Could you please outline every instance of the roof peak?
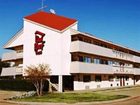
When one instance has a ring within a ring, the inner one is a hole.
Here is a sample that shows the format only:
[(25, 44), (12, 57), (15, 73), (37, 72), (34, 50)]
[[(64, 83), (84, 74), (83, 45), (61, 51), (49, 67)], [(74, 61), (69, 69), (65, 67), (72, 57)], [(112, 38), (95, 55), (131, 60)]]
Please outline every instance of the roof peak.
[(73, 19), (66, 17), (51, 13), (43, 11), (39, 11), (35, 13), (28, 16), (25, 16), (24, 18), (31, 21), (41, 24), (47, 26), (51, 28), (53, 28), (57, 30), (61, 31), (65, 29), (73, 24), (77, 22), (77, 20), (75, 19)]

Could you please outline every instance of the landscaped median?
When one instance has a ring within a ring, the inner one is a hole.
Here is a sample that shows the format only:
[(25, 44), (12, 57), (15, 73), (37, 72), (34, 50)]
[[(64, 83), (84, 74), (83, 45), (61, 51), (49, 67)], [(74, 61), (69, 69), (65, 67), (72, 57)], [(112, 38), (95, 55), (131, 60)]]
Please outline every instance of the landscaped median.
[(124, 95), (119, 95), (107, 94), (109, 95), (105, 94), (98, 93), (94, 92), (96, 93), (92, 92), (87, 92), (85, 93), (50, 93), (40, 97), (36, 96), (29, 97), (18, 99), (18, 98), (13, 100), (17, 101), (30, 102), (46, 102), (61, 103), (71, 103), (86, 102), (90, 102), (103, 101), (107, 101), (119, 99), (125, 98), (130, 96)]

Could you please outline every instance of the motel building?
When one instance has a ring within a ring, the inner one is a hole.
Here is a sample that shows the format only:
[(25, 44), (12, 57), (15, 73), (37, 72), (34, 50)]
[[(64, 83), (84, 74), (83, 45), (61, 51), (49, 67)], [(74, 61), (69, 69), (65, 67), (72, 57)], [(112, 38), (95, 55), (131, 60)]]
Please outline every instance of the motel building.
[(52, 84), (53, 84), (57, 91), (61, 92), (67, 90), (81, 90), (101, 88), (106, 88), (126, 86), (139, 85), (140, 83), (140, 52), (102, 39), (90, 34), (78, 31), (78, 21), (74, 19), (69, 18), (55, 14), (42, 11), (40, 11), (23, 18), (23, 28), (7, 42), (4, 46), (5, 49), (10, 49), (11, 51), (3, 54), (2, 59), (3, 62), (10, 62), (11, 66), (12, 67), (4, 68), (2, 70), (1, 76), (4, 77), (10, 76), (15, 78), (26, 75), (24, 70), (27, 66), (41, 64), (49, 64), (51, 69), (50, 80)]

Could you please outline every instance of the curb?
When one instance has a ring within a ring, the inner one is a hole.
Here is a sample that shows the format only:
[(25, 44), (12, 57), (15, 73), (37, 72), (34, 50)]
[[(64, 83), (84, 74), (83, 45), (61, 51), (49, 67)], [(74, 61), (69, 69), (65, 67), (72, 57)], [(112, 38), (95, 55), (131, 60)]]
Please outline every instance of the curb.
[(10, 101), (4, 100), (0, 101), (0, 102), (5, 103), (11, 103), (21, 105), (19, 104), (26, 105), (85, 105), (98, 104), (108, 104), (113, 102), (114, 103), (121, 102), (134, 99), (139, 98), (140, 96), (134, 96), (132, 97), (131, 97), (120, 99), (108, 101), (103, 101), (89, 102), (85, 102), (71, 103), (72, 104), (66, 103), (57, 103), (43, 102), (22, 102)]

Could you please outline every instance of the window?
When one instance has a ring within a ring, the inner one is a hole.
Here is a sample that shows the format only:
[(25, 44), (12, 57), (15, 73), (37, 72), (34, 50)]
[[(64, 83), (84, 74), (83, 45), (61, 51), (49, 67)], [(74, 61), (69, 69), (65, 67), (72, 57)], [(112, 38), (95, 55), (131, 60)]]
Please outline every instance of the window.
[(86, 57), (83, 57), (83, 61), (86, 62), (87, 62), (87, 61)]
[(120, 81), (120, 77), (118, 76), (116, 76), (115, 79), (115, 81)]
[(79, 61), (83, 62), (83, 57), (81, 56), (79, 56)]
[(89, 63), (91, 63), (91, 58), (89, 57), (84, 57), (84, 62)]
[(78, 59), (76, 55), (72, 55), (72, 61), (77, 61), (77, 59)]
[(101, 82), (102, 81), (101, 76), (102, 75), (96, 75), (95, 78), (96, 83), (97, 82)]
[(104, 60), (102, 59), (100, 59), (100, 64), (104, 64)]
[(104, 64), (108, 65), (108, 61), (106, 60), (105, 59)]
[(94, 59), (94, 63), (96, 64), (100, 64), (100, 59)]
[(119, 62), (114, 61), (113, 64), (115, 66), (119, 66)]
[(114, 77), (113, 76), (109, 76), (109, 81), (114, 81)]
[(108, 61), (108, 65), (112, 65), (113, 62), (112, 61)]
[(108, 65), (108, 61), (104, 59), (100, 59), (100, 64), (104, 64)]
[(127, 75), (125, 78), (126, 81), (129, 81), (129, 77)]
[(87, 63), (91, 63), (91, 58), (87, 57), (86, 60), (87, 58)]
[(91, 76), (89, 75), (84, 75), (83, 78), (83, 82), (90, 82), (91, 80)]
[(94, 63), (94, 58), (91, 58), (91, 63)]

